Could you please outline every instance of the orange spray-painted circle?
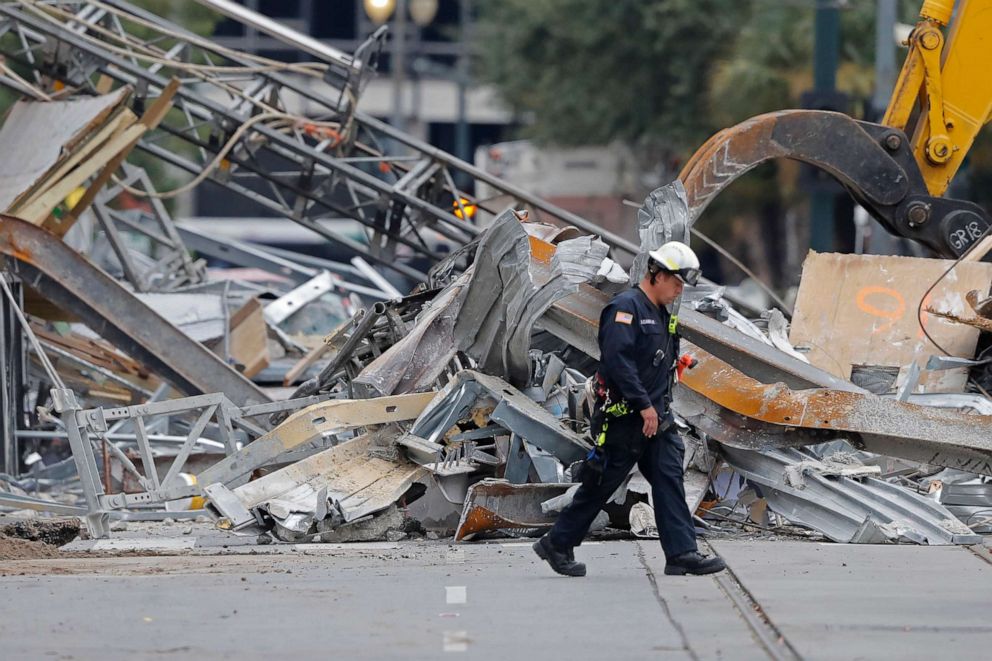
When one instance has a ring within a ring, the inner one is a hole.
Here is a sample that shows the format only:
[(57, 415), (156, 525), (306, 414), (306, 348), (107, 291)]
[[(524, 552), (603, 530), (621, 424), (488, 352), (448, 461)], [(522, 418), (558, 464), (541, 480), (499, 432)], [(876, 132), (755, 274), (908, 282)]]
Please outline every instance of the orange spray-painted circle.
[[(904, 315), (906, 306), (904, 297), (896, 290), (880, 286), (866, 286), (859, 290), (856, 299), (856, 304), (863, 313), (889, 320), (887, 323), (872, 330), (874, 334), (890, 328)], [(877, 298), (874, 303), (868, 301), (869, 297), (884, 297), (895, 301), (895, 307), (887, 306), (880, 306), (881, 301)]]

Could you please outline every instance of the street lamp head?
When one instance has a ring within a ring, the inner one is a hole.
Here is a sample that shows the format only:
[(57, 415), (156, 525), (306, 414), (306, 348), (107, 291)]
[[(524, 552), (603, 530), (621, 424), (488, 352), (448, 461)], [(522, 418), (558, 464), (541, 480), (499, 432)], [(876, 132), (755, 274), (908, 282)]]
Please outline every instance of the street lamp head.
[(420, 27), (424, 27), (433, 21), (438, 11), (438, 0), (408, 0), (409, 13), (414, 23)]
[(396, 5), (396, 0), (363, 0), (363, 6), (366, 13), (373, 23), (380, 25), (384, 24), (394, 12)]

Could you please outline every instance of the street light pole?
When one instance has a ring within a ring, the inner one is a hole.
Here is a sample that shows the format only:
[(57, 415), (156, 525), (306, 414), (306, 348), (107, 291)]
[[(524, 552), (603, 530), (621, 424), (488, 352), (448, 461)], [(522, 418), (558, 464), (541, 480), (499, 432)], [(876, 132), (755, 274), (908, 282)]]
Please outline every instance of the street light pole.
[(396, 0), (395, 21), (395, 32), (393, 42), (392, 62), (393, 98), (394, 103), (392, 124), (398, 130), (402, 131), (406, 129), (405, 112), (405, 107), (403, 95), (406, 69), (405, 59), (406, 59), (405, 47), (407, 15), (407, 0)]
[[(455, 140), (455, 151), (458, 158), (466, 162), (471, 162), (472, 158), (470, 151), (470, 136), (467, 112), (467, 90), (469, 83), (470, 67), (469, 50), (471, 42), (470, 27), (470, 0), (460, 0), (459, 8), (460, 48), (456, 73), (457, 95), (457, 118)], [(463, 181), (456, 181), (460, 187), (467, 184)]]

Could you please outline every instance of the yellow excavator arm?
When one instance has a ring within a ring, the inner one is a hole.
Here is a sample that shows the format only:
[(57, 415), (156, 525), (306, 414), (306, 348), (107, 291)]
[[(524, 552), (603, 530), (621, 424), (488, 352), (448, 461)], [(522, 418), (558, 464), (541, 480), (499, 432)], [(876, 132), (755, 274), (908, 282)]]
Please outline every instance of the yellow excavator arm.
[[(685, 186), (691, 217), (697, 218), (712, 199), (732, 182), (760, 163), (777, 157), (803, 161), (828, 172), (844, 186), (856, 200), (893, 234), (915, 240), (943, 256), (958, 257), (991, 232), (992, 218), (986, 210), (971, 202), (942, 197), (992, 110), (992, 0), (948, 0), (924, 0), (918, 24), (909, 37), (910, 49), (882, 123), (861, 122), (841, 113), (811, 110), (785, 110), (757, 116), (717, 133), (692, 156), (679, 176)], [(951, 26), (946, 40), (942, 30)]]
[[(911, 137), (912, 149), (929, 192), (936, 196), (942, 195), (957, 172), (980, 130), (988, 122), (992, 106), (992, 0), (925, 0), (920, 12), (920, 19), (908, 40), (909, 51), (881, 124), (901, 129)], [(917, 109), (915, 126), (909, 125)], [(949, 24), (950, 30), (945, 39), (944, 30)]]

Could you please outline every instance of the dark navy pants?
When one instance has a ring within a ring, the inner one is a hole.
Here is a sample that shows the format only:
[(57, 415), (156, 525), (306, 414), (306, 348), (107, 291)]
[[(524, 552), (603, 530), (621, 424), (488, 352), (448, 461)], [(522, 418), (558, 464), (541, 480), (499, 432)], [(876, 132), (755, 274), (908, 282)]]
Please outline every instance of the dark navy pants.
[(636, 464), (651, 486), (657, 526), (665, 556), (669, 559), (686, 552), (697, 550), (694, 526), (685, 499), (683, 476), (684, 445), (674, 426), (650, 439), (642, 434), (643, 419), (637, 413), (620, 418), (609, 420), (604, 447), (606, 463), (600, 484), (595, 486), (581, 485), (571, 504), (563, 510), (549, 534), (552, 546), (565, 550), (579, 545), (596, 516)]

